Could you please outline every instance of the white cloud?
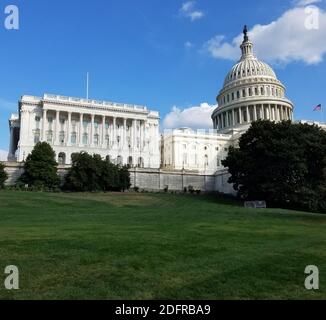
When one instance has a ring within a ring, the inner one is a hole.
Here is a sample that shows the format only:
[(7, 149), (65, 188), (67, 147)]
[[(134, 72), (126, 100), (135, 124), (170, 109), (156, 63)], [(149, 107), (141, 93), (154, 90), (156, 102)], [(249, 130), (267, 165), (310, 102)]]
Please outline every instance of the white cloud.
[(8, 152), (4, 150), (1, 150), (0, 148), (0, 161), (7, 161)]
[(184, 16), (190, 18), (191, 22), (192, 21), (198, 20), (204, 17), (204, 12), (196, 9), (196, 1), (188, 1), (184, 3), (183, 3), (181, 8), (180, 9), (180, 14)]
[(163, 121), (163, 125), (165, 129), (170, 129), (184, 127), (188, 127), (194, 129), (212, 129), (213, 125), (211, 118), (212, 113), (216, 109), (217, 105), (210, 105), (207, 103), (203, 103), (198, 106), (194, 106), (189, 108), (183, 109), (177, 108), (176, 106), (172, 108), (171, 113), (167, 114)]
[[(307, 10), (307, 8), (297, 6), (285, 12), (281, 17), (267, 25), (256, 24), (249, 32), (250, 39), (254, 42), (256, 55), (261, 59), (273, 63), (287, 64), (293, 61), (302, 61), (308, 64), (317, 64), (321, 62), (326, 52), (326, 12), (314, 6), (314, 12)], [(215, 58), (234, 60), (240, 57), (240, 51), (239, 47), (244, 35), (240, 34), (230, 42), (225, 41), (224, 35), (218, 35), (205, 43), (202, 49)], [(311, 17), (317, 19), (318, 29), (307, 28), (307, 24), (311, 23)]]
[(194, 47), (194, 44), (192, 42), (188, 41), (184, 43), (184, 45), (186, 49), (190, 49)]
[(319, 3), (323, 0), (294, 0), (293, 3), (297, 6), (305, 6), (317, 3)]

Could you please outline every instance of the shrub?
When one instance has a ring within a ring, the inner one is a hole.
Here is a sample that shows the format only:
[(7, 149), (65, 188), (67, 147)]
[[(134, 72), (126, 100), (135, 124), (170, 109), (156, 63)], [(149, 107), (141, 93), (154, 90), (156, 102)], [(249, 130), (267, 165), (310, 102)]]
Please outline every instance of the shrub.
[(127, 167), (123, 167), (113, 164), (107, 160), (102, 160), (101, 155), (94, 155), (92, 156), (85, 152), (72, 154), (72, 165), (66, 177), (64, 188), (65, 190), (81, 192), (112, 191), (124, 191), (130, 188), (130, 175)]
[(4, 165), (0, 162), (0, 189), (4, 188), (4, 184), (8, 177), (8, 175), (5, 171), (5, 169)]

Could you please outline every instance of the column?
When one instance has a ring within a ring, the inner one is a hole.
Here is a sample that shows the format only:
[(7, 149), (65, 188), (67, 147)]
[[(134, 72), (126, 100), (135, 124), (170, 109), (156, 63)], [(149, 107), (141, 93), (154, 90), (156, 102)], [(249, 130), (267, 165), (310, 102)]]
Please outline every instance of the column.
[(112, 140), (113, 138), (112, 146), (114, 147), (116, 144), (116, 117), (113, 117), (113, 135)]
[(12, 123), (10, 123), (10, 139), (9, 154), (9, 158), (10, 160), (14, 158), (14, 128), (12, 127)]
[(251, 122), (250, 121), (249, 107), (250, 106), (246, 106), (246, 111), (247, 119), (247, 123)]
[(233, 128), (236, 124), (235, 117), (235, 111), (236, 110), (232, 109), (232, 114)]
[(136, 125), (136, 121), (134, 118), (132, 125), (133, 125), (132, 136), (132, 141), (133, 149), (135, 150), (137, 146), (137, 142), (136, 135), (137, 137)]
[(239, 119), (241, 125), (243, 123), (242, 118), (242, 107), (240, 107), (239, 110)]
[(254, 121), (257, 121), (257, 105), (254, 105)]
[(282, 116), (281, 107), (277, 105), (278, 113), (279, 121), (282, 121)]
[(273, 119), (272, 110), (271, 108), (271, 104), (268, 105), (269, 111), (269, 113), (270, 121), (274, 120)]
[(80, 114), (80, 118), (79, 131), (79, 145), (82, 146), (83, 138), (82, 140), (83, 136), (83, 114)]
[(42, 135), (42, 141), (46, 141), (47, 140), (46, 137), (46, 122), (47, 114), (47, 110), (44, 110), (43, 108), (43, 120)]
[(95, 115), (92, 114), (91, 117), (91, 128), (90, 139), (89, 143), (92, 148), (94, 145), (94, 123)]
[(123, 148), (127, 149), (127, 144), (128, 146), (127, 141), (127, 120), (125, 117), (123, 120), (123, 136), (122, 140), (123, 138), (122, 144)]
[(67, 135), (67, 145), (70, 146), (71, 144), (71, 127), (72, 117), (72, 113), (70, 112), (68, 112), (68, 120)]
[(105, 116), (103, 116), (102, 119), (102, 148), (103, 148), (107, 147), (105, 145), (105, 130), (106, 132), (105, 124)]
[(58, 144), (59, 137), (59, 133), (60, 119), (60, 112), (58, 111), (56, 111), (56, 120), (55, 131), (54, 144)]

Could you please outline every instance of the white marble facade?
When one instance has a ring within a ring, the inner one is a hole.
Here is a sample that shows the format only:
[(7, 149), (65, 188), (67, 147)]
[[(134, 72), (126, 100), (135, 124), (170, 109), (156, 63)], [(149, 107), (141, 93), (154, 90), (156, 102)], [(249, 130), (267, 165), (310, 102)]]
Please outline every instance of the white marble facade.
[(227, 156), (229, 148), (233, 144), (234, 138), (232, 135), (219, 134), (214, 130), (207, 131), (203, 130), (194, 130), (187, 128), (180, 128), (182, 129), (170, 130), (166, 130), (162, 139), (162, 168), (169, 170), (182, 170), (191, 171), (209, 174), (214, 174), (216, 171), (223, 170), (222, 162)]
[(10, 125), (11, 138), (9, 156), (8, 160), (22, 162), (32, 150), (37, 142), (42, 141), (48, 142), (54, 150), (59, 164), (71, 164), (71, 154), (84, 151), (93, 154), (99, 154), (115, 163), (135, 167), (159, 168), (160, 164), (159, 127), (159, 114), (142, 106), (131, 105), (46, 94), (42, 97), (23, 96), (19, 103), (19, 116), (13, 115), (9, 121)]

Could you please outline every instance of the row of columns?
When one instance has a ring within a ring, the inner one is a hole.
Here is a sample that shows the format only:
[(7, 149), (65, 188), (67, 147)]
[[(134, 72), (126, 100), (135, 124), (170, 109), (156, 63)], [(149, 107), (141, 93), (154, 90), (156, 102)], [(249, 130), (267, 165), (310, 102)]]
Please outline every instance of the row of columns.
[[(129, 146), (127, 139), (127, 122), (129, 118), (109, 117), (114, 120), (112, 125), (113, 129), (111, 134), (106, 131), (106, 116), (98, 116), (102, 118), (101, 131), (96, 132), (95, 125), (95, 114), (85, 114), (79, 113), (79, 135), (77, 135), (76, 140), (78, 137), (78, 142), (76, 141), (76, 145), (83, 146), (83, 135), (90, 132), (83, 129), (84, 116), (90, 116), (91, 120), (90, 133), (87, 145), (94, 146), (94, 137), (97, 133), (99, 137), (98, 146), (103, 148), (107, 148), (106, 141), (106, 135), (109, 135), (112, 148), (118, 144), (117, 120), (122, 118), (123, 122), (122, 136), (119, 142), (121, 147)], [(133, 148), (137, 148), (138, 138), (139, 140), (139, 148), (142, 149), (145, 145), (145, 137), (146, 121), (144, 120), (130, 119), (132, 122), (130, 139), (130, 144)], [(53, 143), (56, 145), (60, 144), (59, 137), (60, 131), (60, 111), (55, 111), (55, 118), (53, 134), (54, 138)], [(65, 145), (72, 146), (71, 142), (72, 128), (72, 112), (68, 112), (68, 122), (65, 133)], [(47, 141), (47, 115), (50, 110), (44, 109), (43, 112), (42, 140)], [(137, 121), (140, 121), (140, 126), (139, 135), (137, 132)]]
[[(243, 107), (236, 108), (218, 114), (213, 120), (214, 128), (220, 130), (228, 127), (235, 126), (238, 124), (242, 124), (249, 123), (253, 121), (257, 121), (259, 119), (275, 121), (292, 120), (292, 112), (291, 108), (286, 106), (280, 105), (263, 104), (261, 105), (250, 105)], [(236, 110), (240, 116), (237, 120), (235, 116)], [(253, 118), (251, 116), (250, 107), (252, 111)], [(261, 112), (258, 115), (258, 110)]]

